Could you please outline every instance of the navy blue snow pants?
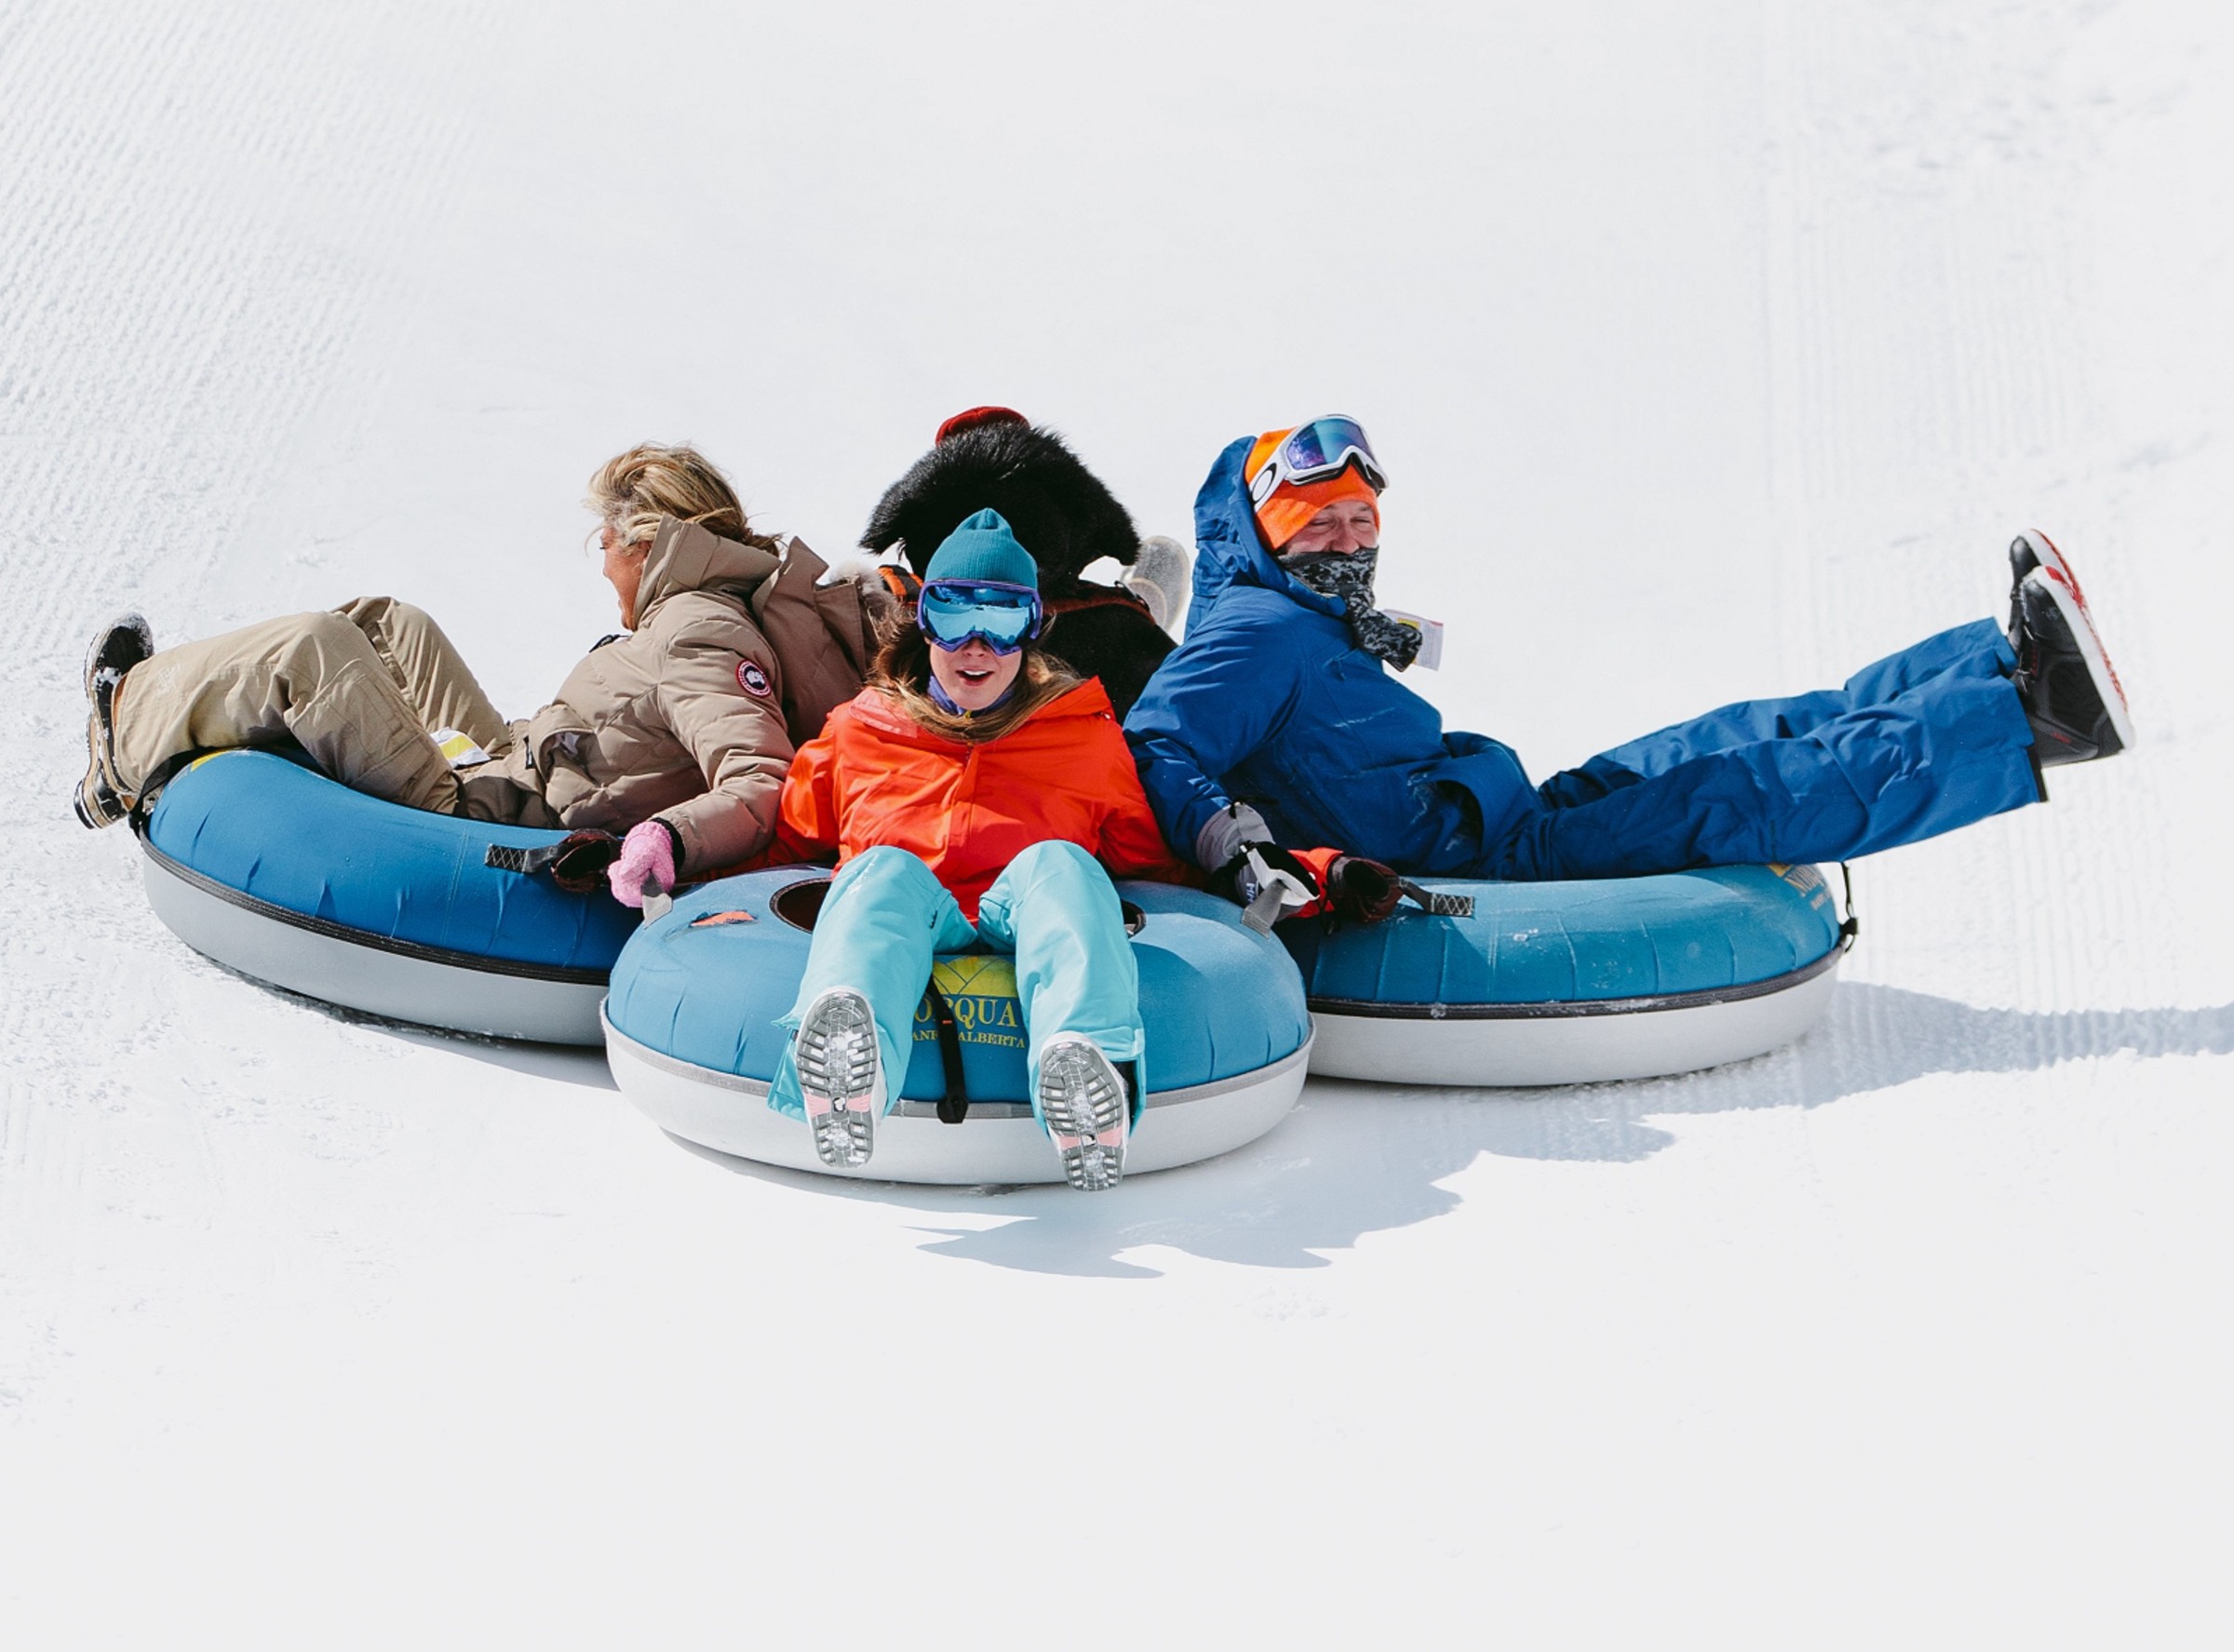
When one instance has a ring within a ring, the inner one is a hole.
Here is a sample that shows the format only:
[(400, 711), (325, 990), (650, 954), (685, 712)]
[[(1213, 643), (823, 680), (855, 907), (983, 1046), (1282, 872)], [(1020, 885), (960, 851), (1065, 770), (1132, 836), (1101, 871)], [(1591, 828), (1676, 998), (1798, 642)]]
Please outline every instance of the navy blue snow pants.
[(1792, 698), (1738, 703), (1608, 751), (1538, 786), (1534, 805), (1460, 874), (1511, 881), (1645, 875), (1707, 866), (1842, 860), (1918, 840), (2039, 799), (2027, 719), (2008, 676), (2015, 659), (1997, 625), (1983, 620), (1941, 634), (1868, 666), (1840, 688)]

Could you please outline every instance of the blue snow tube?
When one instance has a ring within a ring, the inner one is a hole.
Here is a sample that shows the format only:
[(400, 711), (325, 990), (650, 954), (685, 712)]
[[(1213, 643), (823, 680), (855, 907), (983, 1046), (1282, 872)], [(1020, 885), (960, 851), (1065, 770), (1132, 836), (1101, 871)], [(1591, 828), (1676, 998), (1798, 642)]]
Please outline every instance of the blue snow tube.
[[(730, 1154), (822, 1173), (804, 1124), (771, 1110), (765, 1097), (787, 1036), (775, 1024), (793, 1003), (828, 873), (797, 866), (728, 878), (688, 893), (631, 939), (613, 970), (606, 1007), (608, 1053), (624, 1093), (669, 1133)], [(1237, 1147), (1277, 1123), (1299, 1095), (1309, 1059), (1312, 1023), (1296, 971), (1278, 942), (1245, 929), (1233, 904), (1189, 888), (1127, 881), (1117, 885), (1129, 911), (1146, 1032), (1147, 1108), (1127, 1155), (1128, 1173), (1189, 1162)], [(921, 1005), (899, 1100), (878, 1131), (874, 1160), (859, 1174), (873, 1179), (961, 1183), (1010, 1183), (1063, 1179), (1026, 1101), (1025, 1041), (1010, 958), (975, 952), (941, 957)]]
[(1825, 1008), (1846, 933), (1821, 871), (1809, 865), (1729, 867), (1634, 879), (1509, 883), (1426, 878), (1426, 890), (1472, 897), (1471, 916), (1433, 916), (1408, 902), (1380, 926), (1332, 928), (1308, 919), (1281, 925), (1282, 937), (1301, 971), (1318, 1029), (1311, 1070), (1324, 1076), (1439, 1084), (1531, 1085), (1649, 1077), (1686, 1071), (1761, 1054), (1806, 1032)]
[(496, 825), (410, 809), (347, 789), (306, 764), (272, 752), (242, 749), (216, 752), (192, 762), (164, 787), (141, 826), (147, 890), (157, 914), (192, 947), (238, 973), (315, 998), (383, 1015), (461, 1030), (562, 1042), (600, 1043), (599, 1011), (609, 972), (638, 920), (605, 893), (570, 894), (545, 876), (505, 871), (485, 864), (491, 846), (527, 850), (558, 842), (565, 833)]

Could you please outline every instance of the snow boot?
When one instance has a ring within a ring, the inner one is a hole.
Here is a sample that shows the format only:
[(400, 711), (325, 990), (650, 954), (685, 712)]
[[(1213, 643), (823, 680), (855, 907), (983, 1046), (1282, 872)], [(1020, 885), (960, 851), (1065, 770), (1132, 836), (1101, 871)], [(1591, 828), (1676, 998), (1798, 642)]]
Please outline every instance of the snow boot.
[(91, 830), (112, 826), (128, 815), (136, 800), (122, 784), (115, 769), (113, 711), (115, 690), (128, 671), (155, 652), (152, 631), (144, 618), (136, 612), (119, 615), (95, 635), (88, 651), (84, 678), (87, 707), (88, 768), (72, 800), (78, 820)]
[(834, 1169), (865, 1165), (872, 1155), (875, 1121), (883, 1112), (886, 1092), (874, 1015), (866, 998), (855, 989), (835, 987), (817, 996), (801, 1018), (794, 1041), (794, 1059), (805, 1110), (818, 1157)]
[(1055, 1034), (1041, 1051), (1039, 1095), (1043, 1123), (1060, 1156), (1069, 1184), (1081, 1191), (1100, 1191), (1114, 1187), (1121, 1177), (1130, 1119), (1130, 1105), (1125, 1081), (1100, 1049), (1082, 1033)]
[(2018, 658), (2013, 679), (2034, 732), (2036, 760), (2041, 769), (2113, 755), (2131, 746), (2135, 737), (2124, 694), (2071, 569), (2046, 536), (2036, 531), (2020, 534), (2011, 545), (2012, 582), (2010, 638)]

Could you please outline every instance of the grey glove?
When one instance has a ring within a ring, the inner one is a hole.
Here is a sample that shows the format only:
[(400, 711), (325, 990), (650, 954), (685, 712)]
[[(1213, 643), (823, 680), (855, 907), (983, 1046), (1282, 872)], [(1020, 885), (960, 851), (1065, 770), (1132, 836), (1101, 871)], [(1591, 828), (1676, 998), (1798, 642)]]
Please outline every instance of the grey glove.
[(1142, 599), (1160, 628), (1176, 635), (1188, 605), (1192, 557), (1190, 552), (1176, 540), (1159, 535), (1144, 540), (1133, 563), (1119, 575), (1118, 584)]
[(1208, 818), (1199, 831), (1193, 847), (1193, 859), (1204, 870), (1216, 872), (1231, 864), (1248, 843), (1270, 843), (1273, 836), (1259, 813), (1247, 803), (1230, 802), (1224, 809)]

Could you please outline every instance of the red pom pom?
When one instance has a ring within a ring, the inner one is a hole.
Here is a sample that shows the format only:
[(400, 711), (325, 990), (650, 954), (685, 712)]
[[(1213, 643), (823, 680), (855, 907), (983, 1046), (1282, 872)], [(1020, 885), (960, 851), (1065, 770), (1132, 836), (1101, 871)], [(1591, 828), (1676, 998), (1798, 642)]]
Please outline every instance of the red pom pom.
[(1030, 424), (1024, 415), (1011, 409), (998, 406), (981, 406), (967, 410), (950, 417), (941, 423), (935, 437), (935, 446), (953, 435), (980, 426), (1003, 423)]

